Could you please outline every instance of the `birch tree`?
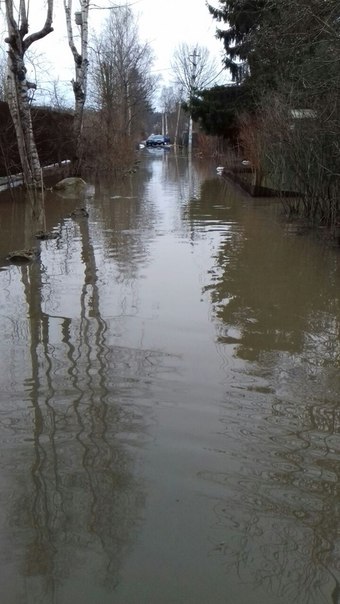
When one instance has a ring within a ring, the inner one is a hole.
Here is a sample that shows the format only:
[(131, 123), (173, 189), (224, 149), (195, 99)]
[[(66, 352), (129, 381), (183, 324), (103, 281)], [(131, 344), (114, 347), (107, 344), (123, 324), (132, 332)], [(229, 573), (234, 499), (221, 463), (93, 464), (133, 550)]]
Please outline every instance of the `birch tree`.
[(209, 51), (206, 47), (202, 47), (198, 45), (190, 46), (186, 43), (182, 43), (175, 49), (171, 66), (174, 76), (175, 82), (179, 88), (181, 88), (188, 98), (197, 90), (210, 87), (216, 80), (220, 73), (216, 59), (211, 59)]
[(138, 24), (130, 8), (122, 6), (110, 12), (99, 37), (94, 40), (91, 64), (93, 96), (94, 103), (101, 117), (101, 126), (105, 131), (102, 138), (106, 140), (106, 153), (112, 153), (113, 148), (126, 147), (135, 137), (140, 136), (140, 130), (145, 115), (150, 108), (156, 84), (156, 78), (150, 73), (153, 59), (151, 50), (148, 43), (141, 43), (139, 39)]
[(191, 153), (192, 147), (193, 129), (192, 110), (193, 102), (199, 89), (210, 87), (219, 75), (216, 59), (210, 59), (208, 48), (197, 45), (191, 46), (183, 42), (175, 51), (171, 65), (176, 84), (182, 89), (187, 99), (186, 108), (189, 114), (188, 137), (188, 152)]
[(6, 100), (7, 92), (6, 94), (7, 86), (7, 54), (4, 49), (0, 49), (0, 101), (4, 101)]
[(159, 101), (162, 113), (162, 129), (164, 134), (169, 134), (175, 145), (176, 144), (178, 135), (179, 122), (182, 99), (182, 91), (178, 88), (163, 86), (160, 96)]
[(25, 185), (41, 186), (42, 178), (41, 167), (33, 133), (29, 91), (37, 86), (28, 81), (26, 76), (25, 55), (30, 46), (53, 31), (52, 24), (53, 0), (47, 0), (45, 22), (41, 29), (29, 35), (29, 3), (24, 0), (19, 0), (19, 9), (15, 9), (13, 0), (5, 0), (5, 4), (8, 35), (4, 40), (8, 45), (7, 99), (16, 134)]
[(74, 160), (76, 173), (80, 168), (82, 149), (82, 132), (83, 126), (84, 110), (87, 94), (87, 79), (89, 62), (88, 59), (88, 29), (90, 0), (79, 0), (80, 10), (75, 13), (76, 24), (80, 29), (80, 49), (79, 52), (75, 44), (72, 23), (72, 0), (64, 0), (64, 7), (66, 19), (68, 42), (73, 56), (75, 68), (75, 78), (71, 81), (73, 89), (75, 102), (75, 106), (73, 130), (75, 143), (75, 156)]

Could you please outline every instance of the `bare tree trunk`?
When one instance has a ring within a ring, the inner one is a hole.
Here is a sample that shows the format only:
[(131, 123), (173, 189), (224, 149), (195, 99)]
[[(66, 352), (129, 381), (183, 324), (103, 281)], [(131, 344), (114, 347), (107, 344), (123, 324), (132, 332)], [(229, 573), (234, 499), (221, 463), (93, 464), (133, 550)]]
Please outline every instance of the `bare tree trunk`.
[(176, 125), (174, 141), (174, 146), (177, 147), (178, 143), (178, 138), (179, 124), (181, 109), (181, 102), (179, 99), (178, 104), (178, 109), (177, 114)]
[(129, 137), (131, 137), (131, 131), (132, 113), (130, 95), (130, 83), (128, 79), (126, 86), (126, 95), (127, 115), (127, 119), (126, 130)]
[(47, 0), (47, 11), (45, 23), (41, 30), (28, 36), (29, 28), (25, 0), (20, 0), (17, 21), (14, 17), (13, 6), (13, 0), (5, 0), (8, 36), (4, 41), (9, 45), (8, 56), (8, 85), (7, 94), (9, 107), (15, 129), (22, 168), (24, 184), (41, 186), (42, 176), (41, 168), (33, 132), (28, 90), (36, 86), (26, 80), (25, 54), (30, 45), (53, 31), (52, 20), (53, 0)]
[(137, 22), (130, 8), (126, 5), (116, 7), (111, 11), (103, 30), (94, 43), (92, 58), (92, 87), (97, 107), (107, 117), (107, 121), (99, 123), (95, 135), (103, 150), (99, 157), (103, 168), (104, 162), (109, 169), (117, 169), (130, 164), (134, 141), (140, 134), (143, 120), (152, 102), (152, 94), (155, 89), (156, 81), (150, 73), (152, 61), (151, 50), (147, 43), (140, 45)]
[(72, 24), (71, 18), (72, 14), (72, 0), (64, 0), (64, 6), (69, 46), (73, 55), (75, 66), (75, 79), (72, 80), (72, 84), (75, 101), (75, 107), (73, 129), (75, 141), (75, 150), (74, 167), (77, 174), (80, 170), (82, 151), (82, 137), (84, 106), (86, 101), (87, 91), (87, 78), (89, 61), (88, 60), (88, 19), (90, 0), (80, 0), (81, 11), (76, 14), (76, 24), (80, 27), (81, 39), (81, 46), (80, 53), (78, 52), (74, 42)]

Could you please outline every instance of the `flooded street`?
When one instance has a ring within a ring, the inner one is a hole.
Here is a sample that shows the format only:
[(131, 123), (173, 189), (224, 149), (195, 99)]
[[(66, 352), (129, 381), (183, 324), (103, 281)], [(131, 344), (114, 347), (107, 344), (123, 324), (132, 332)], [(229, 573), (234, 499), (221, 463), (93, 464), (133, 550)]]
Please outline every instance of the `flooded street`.
[(9, 251), (32, 245), (31, 207), (19, 201), (0, 200), (1, 258), (0, 286), (1, 372), (0, 442), (1, 602), (7, 604), (340, 604), (340, 249), (322, 243), (309, 233), (299, 234), (293, 225), (285, 224), (278, 200), (254, 200), (216, 175), (215, 166), (192, 162), (162, 150), (142, 151), (140, 170), (121, 183), (93, 183), (84, 202), (90, 217), (69, 217), (79, 200), (49, 192), (45, 200), (46, 226), (61, 234), (57, 239), (38, 242), (42, 254), (30, 264), (12, 265), (5, 258)]

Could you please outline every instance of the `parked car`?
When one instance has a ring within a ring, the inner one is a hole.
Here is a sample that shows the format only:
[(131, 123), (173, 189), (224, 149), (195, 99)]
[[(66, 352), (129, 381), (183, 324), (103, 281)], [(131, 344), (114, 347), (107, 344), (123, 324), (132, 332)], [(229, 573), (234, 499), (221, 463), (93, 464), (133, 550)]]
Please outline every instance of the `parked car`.
[(147, 140), (146, 141), (146, 146), (150, 146), (154, 147), (159, 146), (163, 146), (170, 143), (170, 140), (168, 136), (158, 135), (156, 135), (152, 134), (154, 135), (149, 136)]

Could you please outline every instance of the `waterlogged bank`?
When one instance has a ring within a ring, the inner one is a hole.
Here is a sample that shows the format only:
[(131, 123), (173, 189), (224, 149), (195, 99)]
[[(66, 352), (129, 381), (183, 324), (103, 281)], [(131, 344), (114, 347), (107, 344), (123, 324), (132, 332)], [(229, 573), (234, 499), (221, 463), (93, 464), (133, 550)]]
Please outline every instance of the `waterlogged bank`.
[[(1, 568), (2, 602), (44, 603), (187, 604), (276, 604), (338, 602), (339, 554), (339, 380), (340, 256), (337, 249), (326, 248), (312, 238), (298, 236), (281, 222), (279, 202), (248, 198), (216, 176), (215, 169), (157, 150), (144, 152), (140, 170), (123, 183), (97, 184), (85, 202), (89, 217), (70, 217), (77, 201), (48, 194), (45, 203), (45, 228), (59, 231), (59, 239), (39, 242), (41, 253), (36, 262), (15, 266), (3, 261), (0, 274), (1, 378), (0, 442)], [(0, 204), (1, 254), (31, 243), (32, 223), (27, 204)]]

